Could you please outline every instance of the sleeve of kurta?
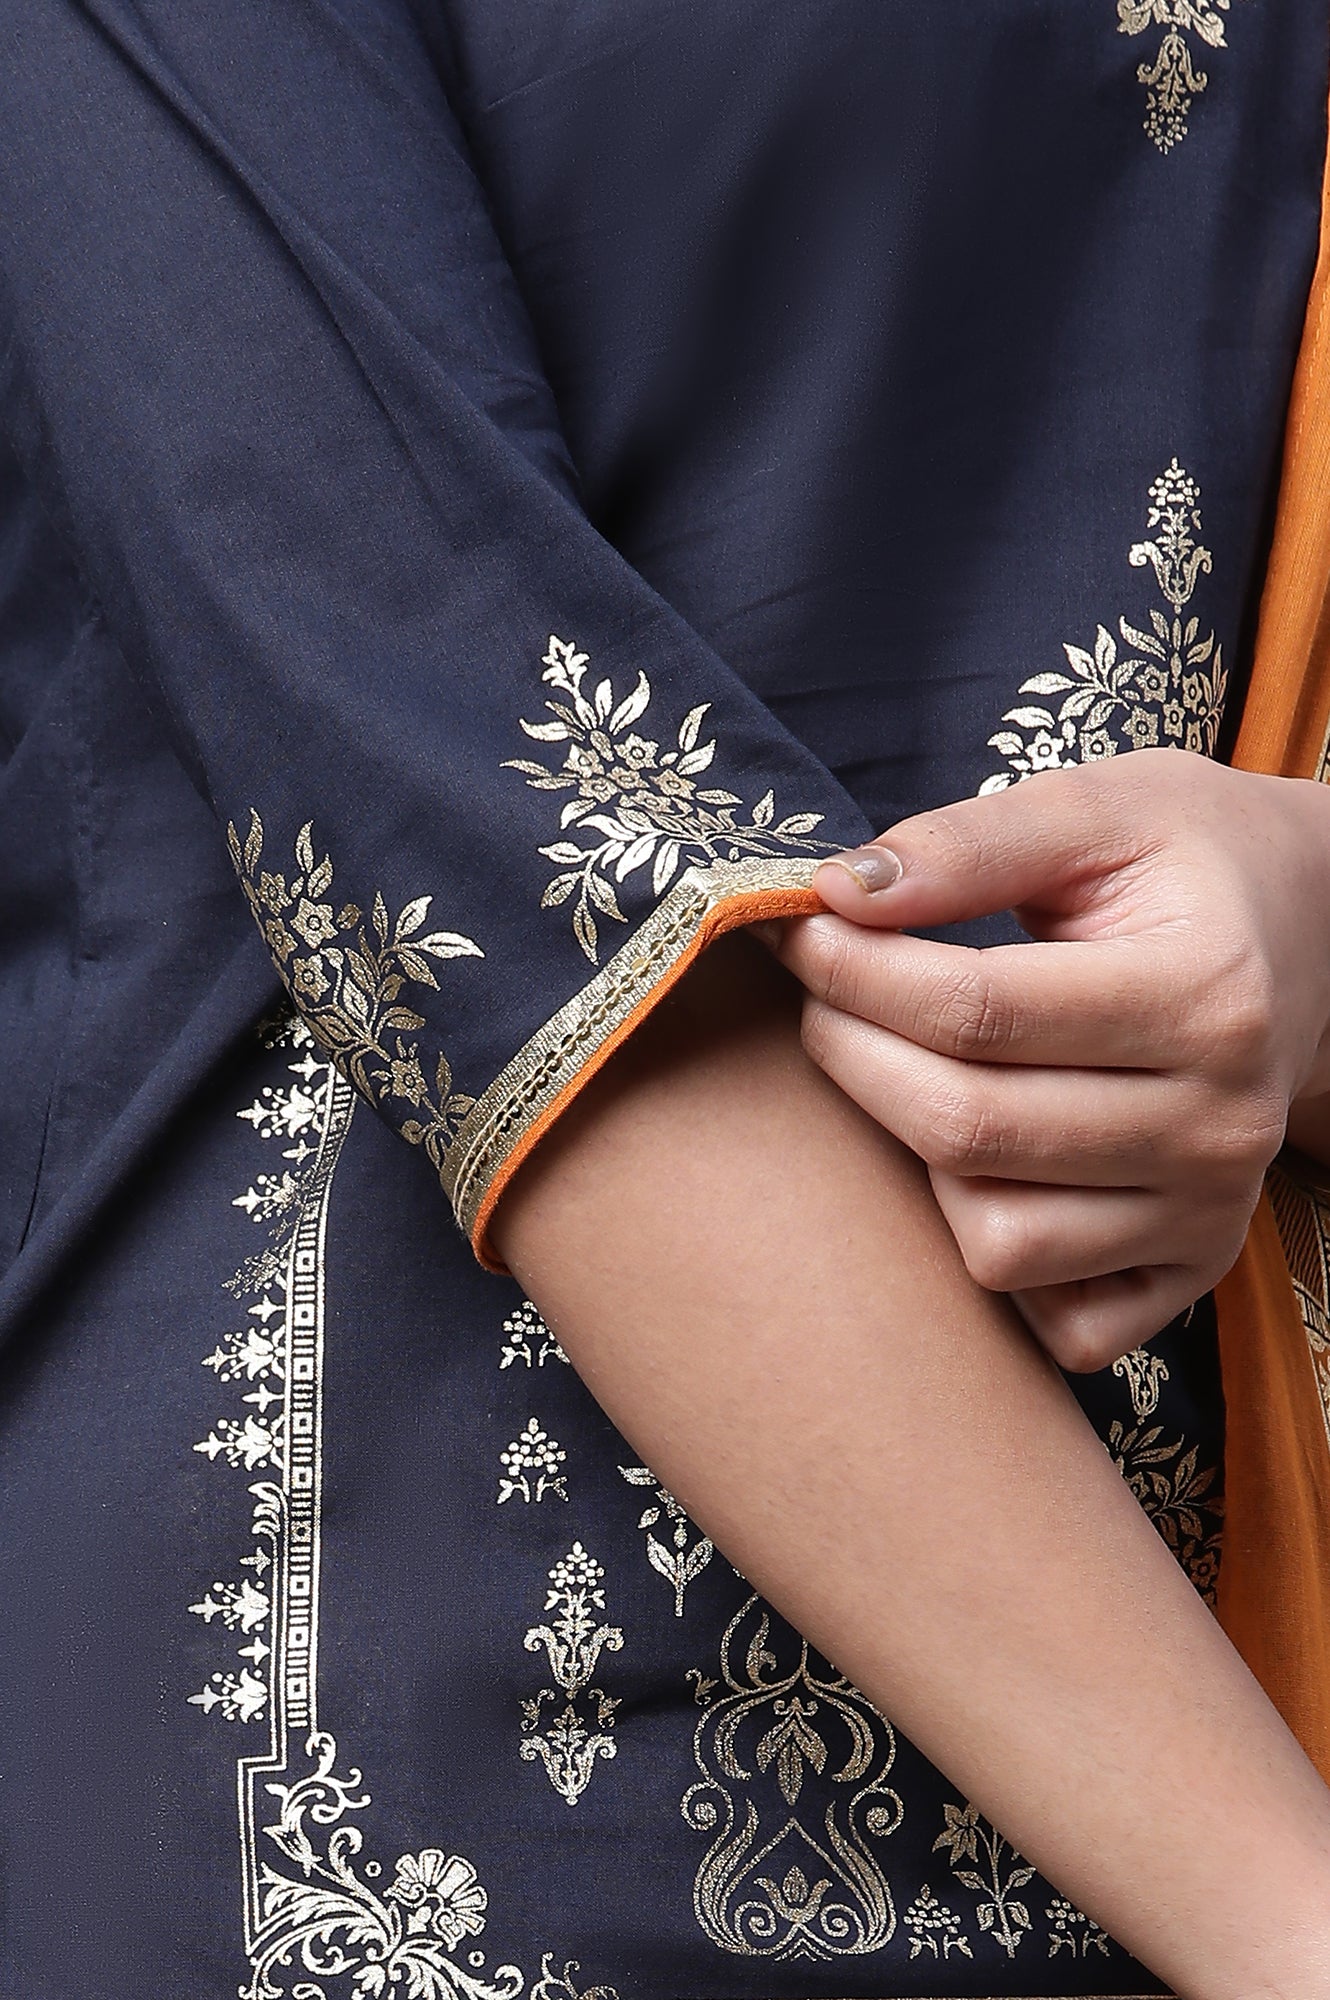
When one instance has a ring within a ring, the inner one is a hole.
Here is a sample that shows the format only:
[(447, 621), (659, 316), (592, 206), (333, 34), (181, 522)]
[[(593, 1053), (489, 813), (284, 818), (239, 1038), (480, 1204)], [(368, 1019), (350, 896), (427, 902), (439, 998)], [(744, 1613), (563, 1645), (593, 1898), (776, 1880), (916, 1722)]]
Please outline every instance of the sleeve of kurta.
[(23, 0), (0, 28), (0, 357), (2, 415), (76, 553), (90, 592), (216, 812), (243, 890), (294, 1004), (352, 1081), (406, 1140), (423, 1147), (483, 1260), (487, 1219), (508, 1178), (577, 1090), (714, 934), (757, 917), (808, 910), (817, 857), (868, 832), (842, 788), (598, 532), (586, 516), (519, 292), (435, 70), (416, 42), (407, 0), (295, 0)]

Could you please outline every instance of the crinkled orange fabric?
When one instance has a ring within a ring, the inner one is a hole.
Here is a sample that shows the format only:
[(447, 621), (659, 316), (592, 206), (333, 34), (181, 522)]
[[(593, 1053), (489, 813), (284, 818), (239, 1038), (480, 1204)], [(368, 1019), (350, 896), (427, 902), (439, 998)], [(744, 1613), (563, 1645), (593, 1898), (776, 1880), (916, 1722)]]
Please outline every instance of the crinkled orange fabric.
[[(1330, 1444), (1306, 1332), (1269, 1201), (1263, 1198), (1238, 1265), (1219, 1288), (1217, 1300), (1227, 1428), (1225, 1536), (1218, 1611), (1225, 1628), (1328, 1781), (1330, 1777)], [(1327, 732), (1330, 728), (1330, 163), (1328, 158), (1319, 253), (1291, 397), (1274, 539), (1261, 606), (1252, 678), (1233, 762), (1244, 768), (1306, 779), (1326, 775)], [(1308, 916), (1330, 922), (1329, 911)]]

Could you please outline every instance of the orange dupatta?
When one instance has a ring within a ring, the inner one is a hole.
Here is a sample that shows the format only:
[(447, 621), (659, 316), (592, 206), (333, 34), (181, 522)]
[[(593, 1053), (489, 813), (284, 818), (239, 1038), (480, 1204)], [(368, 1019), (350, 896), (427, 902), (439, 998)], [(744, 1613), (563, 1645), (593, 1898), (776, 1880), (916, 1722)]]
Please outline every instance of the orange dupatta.
[[(1279, 1162), (1272, 1172), (1241, 1257), (1216, 1294), (1226, 1413), (1226, 1520), (1217, 1609), (1223, 1625), (1324, 1776), (1330, 1782), (1330, 1174), (1310, 1177), (1302, 1164)], [(1252, 675), (1233, 762), (1249, 770), (1330, 781), (1330, 163), (1328, 159), (1318, 257), (1292, 389), (1273, 544), (1261, 605)], [(1330, 924), (1330, 908), (1309, 917)]]

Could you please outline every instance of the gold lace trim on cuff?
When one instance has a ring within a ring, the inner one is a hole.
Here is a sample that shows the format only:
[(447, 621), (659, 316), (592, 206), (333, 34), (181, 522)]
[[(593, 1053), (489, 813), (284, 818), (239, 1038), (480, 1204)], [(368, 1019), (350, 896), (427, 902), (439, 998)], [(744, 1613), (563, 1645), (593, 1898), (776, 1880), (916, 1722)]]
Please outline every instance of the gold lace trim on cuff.
[(497, 1200), (513, 1174), (574, 1095), (710, 942), (725, 931), (765, 918), (811, 913), (821, 906), (811, 886), (818, 859), (770, 857), (688, 868), (628, 941), (589, 982), (539, 1029), (482, 1095), (462, 1121), (441, 1165), (441, 1178), (459, 1222), (487, 1269), (505, 1268), (486, 1243), (486, 1229)]

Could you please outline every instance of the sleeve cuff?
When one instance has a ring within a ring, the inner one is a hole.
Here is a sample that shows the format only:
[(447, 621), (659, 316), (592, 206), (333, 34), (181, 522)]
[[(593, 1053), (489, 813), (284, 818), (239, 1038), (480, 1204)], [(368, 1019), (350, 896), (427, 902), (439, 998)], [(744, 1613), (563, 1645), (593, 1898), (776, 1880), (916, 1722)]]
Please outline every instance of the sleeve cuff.
[(520, 1167), (576, 1095), (712, 941), (729, 931), (760, 920), (810, 914), (823, 907), (811, 884), (819, 859), (803, 857), (757, 858), (688, 869), (630, 938), (593, 978), (538, 1029), (467, 1113), (442, 1162), (441, 1177), (459, 1223), (483, 1267), (502, 1274), (506, 1268), (487, 1239), (496, 1204)]

